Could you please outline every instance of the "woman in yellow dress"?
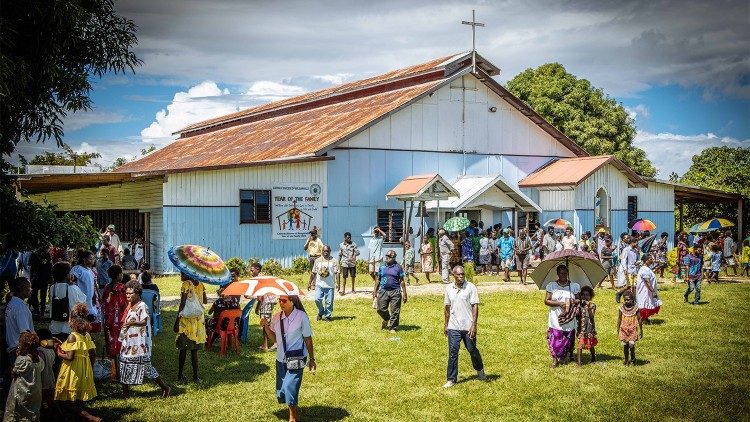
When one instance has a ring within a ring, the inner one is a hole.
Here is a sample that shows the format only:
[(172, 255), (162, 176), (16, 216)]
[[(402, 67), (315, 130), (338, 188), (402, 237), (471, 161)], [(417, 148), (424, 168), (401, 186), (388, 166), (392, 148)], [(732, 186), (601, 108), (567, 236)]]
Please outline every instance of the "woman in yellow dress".
[(178, 378), (181, 382), (186, 380), (183, 371), (188, 349), (191, 353), (191, 360), (194, 382), (200, 382), (198, 375), (198, 350), (204, 346), (207, 338), (205, 325), (203, 304), (207, 303), (207, 297), (202, 283), (191, 279), (182, 272), (181, 278), (183, 282), (181, 289), (181, 297), (177, 320), (175, 322), (174, 330), (177, 334), (176, 345), (179, 350), (178, 373)]
[(87, 318), (89, 313), (87, 306), (83, 303), (78, 303), (70, 313), (69, 324), (72, 331), (67, 340), (58, 346), (57, 355), (62, 361), (55, 389), (55, 400), (64, 403), (67, 408), (79, 417), (89, 421), (101, 421), (101, 418), (94, 416), (84, 410), (83, 403), (96, 397), (97, 393), (93, 378), (92, 362), (95, 358), (95, 351), (96, 347), (91, 338), (89, 333), (91, 326)]

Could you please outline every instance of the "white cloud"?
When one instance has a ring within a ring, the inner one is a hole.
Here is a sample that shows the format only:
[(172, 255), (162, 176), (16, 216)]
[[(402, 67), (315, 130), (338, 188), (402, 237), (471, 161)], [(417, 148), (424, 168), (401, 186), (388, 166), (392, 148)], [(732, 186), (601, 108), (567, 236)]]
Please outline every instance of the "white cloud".
[(634, 139), (634, 145), (644, 150), (651, 161), (659, 170), (658, 178), (667, 178), (673, 171), (681, 175), (687, 171), (692, 163), (692, 157), (709, 147), (724, 146), (750, 148), (750, 139), (739, 139), (731, 137), (721, 137), (711, 133), (691, 135), (685, 135), (670, 133), (651, 133), (644, 131), (639, 131)]
[(647, 119), (650, 118), (650, 112), (646, 105), (642, 104), (639, 104), (632, 108), (625, 106), (623, 106), (629, 117), (635, 121), (640, 116)]
[(247, 91), (243, 95), (250, 97), (256, 100), (269, 102), (287, 98), (303, 94), (308, 91), (302, 87), (269, 81), (259, 81), (253, 83)]
[(66, 132), (67, 133), (78, 130), (96, 124), (103, 124), (118, 123), (125, 120), (125, 116), (118, 113), (102, 111), (82, 111), (70, 114), (63, 120), (63, 127)]

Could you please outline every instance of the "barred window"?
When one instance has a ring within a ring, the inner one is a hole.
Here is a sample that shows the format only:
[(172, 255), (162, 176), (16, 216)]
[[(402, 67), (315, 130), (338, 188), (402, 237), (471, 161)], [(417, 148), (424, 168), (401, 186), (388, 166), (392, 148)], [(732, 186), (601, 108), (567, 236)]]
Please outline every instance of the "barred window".
[(270, 224), (271, 220), (271, 215), (270, 190), (240, 190), (240, 224)]
[(400, 239), (403, 234), (403, 229), (404, 215), (403, 210), (377, 210), (377, 224), (382, 229), (385, 234), (384, 243), (399, 243)]

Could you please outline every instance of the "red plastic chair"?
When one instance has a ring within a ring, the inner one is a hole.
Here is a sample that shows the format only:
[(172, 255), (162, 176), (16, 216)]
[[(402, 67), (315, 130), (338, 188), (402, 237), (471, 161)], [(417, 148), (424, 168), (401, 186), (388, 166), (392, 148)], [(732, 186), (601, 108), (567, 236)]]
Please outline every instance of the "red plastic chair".
[[(239, 334), (238, 323), (241, 319), (242, 309), (232, 309), (228, 310), (225, 310), (220, 313), (218, 318), (216, 331), (211, 333), (208, 344), (209, 351), (215, 337), (218, 333), (221, 339), (221, 346), (220, 355), (225, 357), (227, 342), (233, 342), (234, 348), (236, 353), (239, 354)], [(221, 328), (221, 327), (224, 320), (228, 321), (226, 330)], [(232, 344), (230, 343), (230, 349)]]

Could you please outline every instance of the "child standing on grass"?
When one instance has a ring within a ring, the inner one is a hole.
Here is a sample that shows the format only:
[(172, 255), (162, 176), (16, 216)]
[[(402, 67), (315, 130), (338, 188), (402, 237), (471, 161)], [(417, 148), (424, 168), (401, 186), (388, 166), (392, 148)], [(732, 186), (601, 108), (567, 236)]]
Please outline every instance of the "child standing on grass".
[(619, 339), (623, 347), (624, 359), (624, 365), (634, 365), (636, 361), (635, 352), (635, 343), (643, 337), (642, 323), (632, 290), (628, 289), (622, 295), (624, 302), (619, 308), (618, 323), (617, 323)]
[(591, 353), (591, 363), (596, 362), (595, 347), (598, 343), (594, 319), (596, 308), (596, 304), (592, 302), (594, 296), (594, 292), (592, 288), (588, 286), (581, 287), (581, 303), (579, 304), (580, 312), (577, 330), (578, 338), (577, 360), (579, 367), (581, 364), (582, 349), (588, 349)]
[(709, 284), (712, 280), (718, 283), (719, 281), (719, 273), (721, 266), (722, 254), (719, 245), (713, 244), (712, 250), (710, 258), (711, 268), (711, 275), (709, 279)]
[(420, 281), (414, 273), (415, 252), (408, 240), (404, 244), (403, 267), (405, 271), (406, 279), (407, 284), (411, 284), (410, 283), (411, 276), (415, 279), (416, 285)]
[(38, 336), (31, 332), (23, 332), (20, 337), (16, 351), (17, 355), (11, 374), (12, 379), (5, 409), (4, 421), (34, 421), (39, 420), (42, 400), (42, 374), (45, 363), (36, 352), (40, 342)]
[(89, 333), (91, 325), (87, 317), (89, 313), (87, 306), (83, 302), (75, 305), (70, 314), (69, 324), (72, 332), (64, 343), (57, 347), (57, 356), (62, 359), (55, 390), (55, 400), (63, 403), (67, 409), (84, 420), (93, 421), (101, 421), (101, 418), (92, 415), (83, 409), (83, 402), (89, 401), (97, 396), (92, 367), (92, 362), (95, 358), (96, 348)]
[(698, 244), (686, 258), (688, 263), (688, 271), (687, 282), (688, 286), (683, 296), (686, 303), (689, 302), (688, 296), (691, 292), (695, 291), (694, 304), (698, 304), (700, 300), (701, 290), (701, 283), (703, 276), (704, 256), (702, 247)]
[(741, 253), (741, 271), (740, 276), (746, 276), (750, 277), (750, 239), (745, 239), (743, 243), (743, 247)]

